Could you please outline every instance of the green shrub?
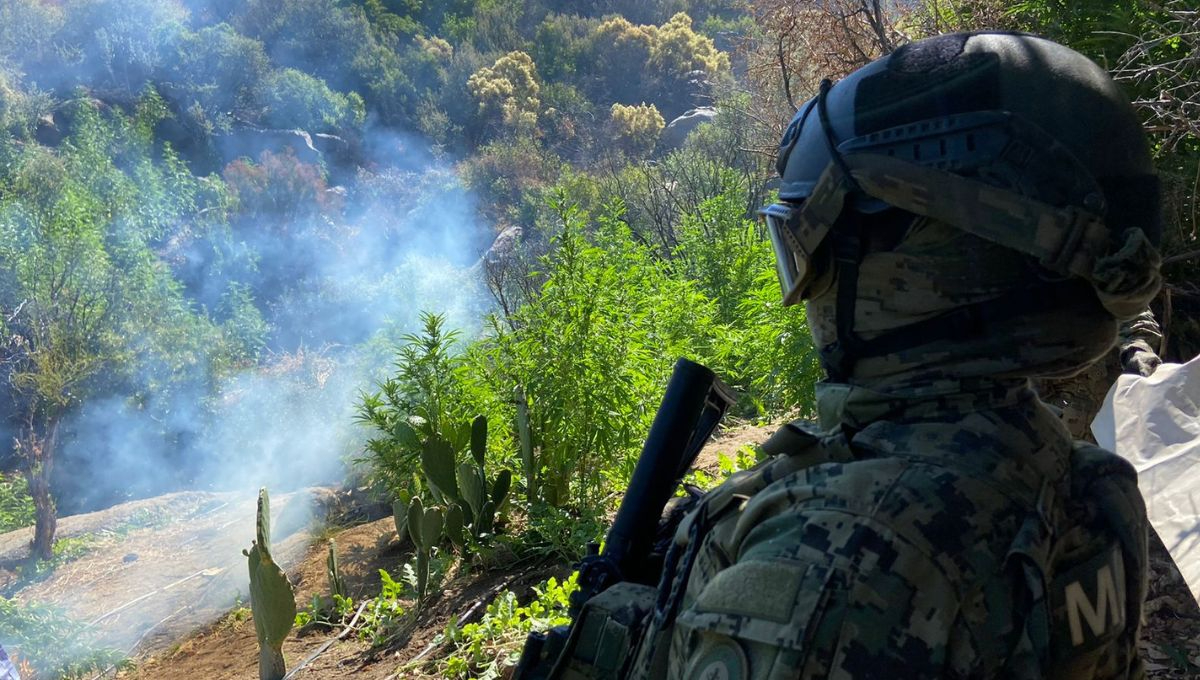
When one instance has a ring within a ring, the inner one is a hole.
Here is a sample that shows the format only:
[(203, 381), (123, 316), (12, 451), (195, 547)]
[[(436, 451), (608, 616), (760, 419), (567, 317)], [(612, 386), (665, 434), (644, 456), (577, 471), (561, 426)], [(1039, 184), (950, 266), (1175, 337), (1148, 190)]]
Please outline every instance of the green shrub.
[(422, 489), (414, 486), (414, 474), (420, 471), (420, 455), (428, 441), (437, 440), (463, 444), (461, 421), (457, 414), (455, 393), (458, 387), (455, 373), (461, 362), (456, 350), (459, 332), (445, 329), (445, 316), (424, 312), (420, 315), (423, 327), (420, 332), (403, 336), (395, 364), (396, 373), (378, 384), (379, 391), (361, 396), (357, 420), (371, 429), (374, 435), (366, 443), (366, 456), (358, 461), (369, 466), (368, 476), (392, 496), (407, 500)]
[(34, 523), (34, 505), (28, 489), (28, 483), (24, 476), (17, 474), (4, 475), (0, 474), (0, 533), (6, 532), (30, 526)]
[(542, 498), (554, 506), (571, 505), (582, 510), (600, 510), (605, 498), (628, 478), (674, 359), (679, 356), (703, 357), (712, 338), (712, 306), (691, 282), (672, 277), (666, 264), (633, 240), (616, 204), (596, 220), (560, 199), (557, 209), (561, 224), (552, 249), (541, 261), (543, 282), (537, 293), (506, 322), (493, 320), (494, 335), (486, 340), (492, 347), (492, 362), (510, 381), (508, 392), (520, 385), (529, 400), (532, 435), (537, 449)]
[(71, 619), (56, 609), (38, 604), (24, 603), (0, 597), (0, 637), (8, 646), (6, 650), (18, 665), (28, 665), (39, 678), (86, 678), (113, 665), (121, 665), (124, 657), (120, 652), (98, 647), (87, 626)]
[(452, 650), (437, 664), (441, 677), (456, 680), (505, 677), (505, 671), (516, 666), (525, 637), (532, 631), (541, 631), (570, 622), (567, 615), (570, 595), (578, 589), (576, 573), (561, 583), (553, 577), (534, 589), (536, 598), (524, 606), (519, 604), (516, 595), (510, 591), (504, 591), (489, 604), (484, 615), (479, 622), (460, 625), (454, 619), (449, 623), (440, 639), (452, 645)]
[(333, 91), (321, 80), (296, 69), (287, 68), (273, 73), (266, 77), (259, 88), (258, 102), (266, 108), (265, 121), (270, 126), (284, 128), (299, 128), (309, 132), (336, 132), (359, 128), (365, 117), (365, 106), (361, 97), (354, 93), (346, 95)]
[(626, 106), (615, 102), (610, 109), (610, 127), (619, 145), (624, 147), (633, 156), (644, 156), (652, 150), (666, 123), (656, 107), (652, 104)]

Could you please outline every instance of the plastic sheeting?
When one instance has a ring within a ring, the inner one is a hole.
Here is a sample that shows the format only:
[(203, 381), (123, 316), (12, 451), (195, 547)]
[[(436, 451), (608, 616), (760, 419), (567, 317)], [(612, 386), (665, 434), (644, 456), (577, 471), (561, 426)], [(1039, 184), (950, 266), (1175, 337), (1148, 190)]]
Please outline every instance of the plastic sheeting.
[(1136, 467), (1139, 477), (1139, 486), (1146, 501), (1150, 521), (1173, 557), (1194, 596), (1200, 601), (1200, 356), (1185, 364), (1161, 364), (1150, 378), (1123, 374), (1112, 387), (1091, 427), (1098, 444), (1121, 455)]

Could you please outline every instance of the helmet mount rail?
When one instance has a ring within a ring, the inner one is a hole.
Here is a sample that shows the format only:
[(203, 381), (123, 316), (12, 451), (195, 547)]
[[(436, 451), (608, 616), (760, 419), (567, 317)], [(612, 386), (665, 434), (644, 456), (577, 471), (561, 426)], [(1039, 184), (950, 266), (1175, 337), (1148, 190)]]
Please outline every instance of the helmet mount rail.
[[(761, 211), (772, 239), (785, 305), (798, 303), (819, 271), (818, 250), (829, 240), (839, 284), (836, 303), (838, 341), (822, 349), (830, 376), (842, 380), (851, 373), (855, 358), (885, 345), (865, 341), (853, 331), (858, 272), (863, 257), (862, 218), (888, 208), (896, 208), (946, 223), (983, 239), (1034, 257), (1042, 267), (1059, 276), (1077, 276), (1091, 282), (1096, 261), (1110, 252), (1112, 239), (1104, 222), (1104, 195), (1098, 183), (1070, 152), (1035, 125), (1005, 111), (984, 111), (920, 121), (837, 142), (823, 104), (829, 86), (825, 80), (815, 103), (832, 157), (810, 195), (803, 203), (775, 204)], [(896, 336), (884, 344), (896, 347)], [(1055, 205), (1040, 199), (1042, 195), (1054, 200)], [(986, 317), (1008, 316), (989, 312)], [(847, 215), (846, 207), (859, 215)]]
[[(1090, 351), (1108, 329), (1108, 319), (1129, 319), (1143, 309), (1160, 289), (1161, 196), (1143, 127), (1130, 103), (1103, 68), (1067, 47), (1028, 34), (982, 31), (943, 35), (909, 43), (832, 83), (828, 78), (792, 118), (780, 142), (776, 168), (780, 174), (779, 201), (761, 210), (773, 246), (785, 306), (816, 299), (821, 317), (831, 316), (819, 353), (832, 380), (849, 380), (858, 358), (912, 351), (950, 337), (962, 343), (935, 351), (941, 358), (978, 347), (973, 334), (993, 335), (997, 321), (1021, 318), (1033, 300), (1064, 312), (1060, 320), (1079, 319), (1080, 324), (1054, 330)], [(922, 295), (905, 305), (871, 306), (870, 331), (855, 332), (856, 304), (868, 284), (874, 296), (891, 283)], [(941, 244), (913, 237), (919, 219), (939, 225), (925, 235), (940, 239), (942, 226), (977, 238), (954, 243), (967, 259), (938, 271)], [(1050, 354), (1063, 345), (1056, 342), (1043, 357), (1000, 347), (997, 356), (1018, 370), (1066, 370), (1076, 358)], [(933, 258), (902, 272), (892, 269), (908, 258)], [(1078, 305), (1093, 293), (1103, 312)], [(994, 257), (1001, 249), (1024, 257)]]

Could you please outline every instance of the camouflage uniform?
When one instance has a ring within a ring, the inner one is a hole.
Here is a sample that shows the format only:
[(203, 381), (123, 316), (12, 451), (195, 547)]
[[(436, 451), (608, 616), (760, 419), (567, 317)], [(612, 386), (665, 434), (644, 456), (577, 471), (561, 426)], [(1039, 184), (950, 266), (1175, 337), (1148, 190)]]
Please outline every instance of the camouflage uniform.
[(1161, 286), (1157, 186), (1146, 140), (1133, 109), (1103, 69), (1062, 45), (1016, 33), (953, 34), (912, 43), (821, 89), (793, 118), (779, 148), (780, 201), (763, 209), (786, 304), (805, 303), (809, 328), (829, 379), (817, 387), (819, 426), (789, 425), (763, 446), (774, 457), (703, 496), (674, 532), (657, 588), (633, 580), (615, 584), (588, 600), (547, 677), (557, 680), (705, 680), (886, 679), (1139, 680), (1145, 673), (1135, 650), (1146, 587), (1146, 516), (1132, 466), (1109, 452), (1077, 441), (1030, 388), (1031, 377), (1074, 375), (1113, 349), (1120, 322), (1145, 310)]
[(1099, 680), (1144, 678), (1136, 646), (1146, 585), (1146, 518), (1132, 466), (1108, 452), (1077, 441), (1029, 387), (1032, 377), (1074, 375), (1112, 349), (1120, 321), (1144, 310), (1159, 288), (1157, 185), (1144, 136), (1131, 107), (1103, 70), (1067, 48), (1030, 36), (985, 33), (943, 36), (910, 45), (855, 72), (801, 107), (780, 148), (780, 202), (764, 209), (787, 305), (805, 301), (810, 329), (830, 379), (818, 387), (819, 428), (790, 425), (764, 447), (776, 457), (707, 494), (677, 530), (648, 629), (634, 658), (630, 677), (715, 680), (919, 678)]
[(1072, 378), (1038, 381), (1036, 386), (1039, 397), (1057, 411), (1074, 439), (1095, 442), (1089, 428), (1110, 388), (1122, 372), (1149, 376), (1160, 362), (1158, 355), (1162, 341), (1162, 332), (1152, 312), (1147, 310), (1121, 325), (1117, 348)]
[[(900, 399), (863, 389), (825, 384), (819, 396), (829, 429), (822, 433), (795, 429), (768, 442), (767, 449), (788, 449), (754, 471), (739, 474), (710, 495), (677, 533), (678, 550), (699, 540), (690, 569), (685, 562), (673, 582), (687, 582), (674, 626), (647, 636), (661, 646), (669, 638), (670, 656), (654, 658), (655, 645), (646, 645), (637, 678), (788, 678), (1138, 678), (1142, 672), (1133, 644), (1145, 579), (1142, 573), (1114, 574), (1114, 599), (1102, 603), (1105, 584), (1090, 559), (1122, 551), (1106, 524), (1074, 526), (1071, 482), (1072, 446), (1061, 424), (1020, 381), (959, 389), (919, 399)], [(1083, 638), (1075, 646), (1066, 593), (1072, 583), (1081, 583), (1089, 603), (1101, 603), (1088, 625), (1074, 624)], [(1111, 469), (1132, 487), (1132, 471), (1118, 463)], [(1125, 511), (1143, 512), (1135, 492)], [(1053, 659), (1054, 650), (1065, 648), (1079, 653)], [(1052, 560), (1060, 578), (1048, 580)], [(1145, 553), (1144, 541), (1128, 548)], [(1044, 676), (1044, 660), (1053, 662)]]

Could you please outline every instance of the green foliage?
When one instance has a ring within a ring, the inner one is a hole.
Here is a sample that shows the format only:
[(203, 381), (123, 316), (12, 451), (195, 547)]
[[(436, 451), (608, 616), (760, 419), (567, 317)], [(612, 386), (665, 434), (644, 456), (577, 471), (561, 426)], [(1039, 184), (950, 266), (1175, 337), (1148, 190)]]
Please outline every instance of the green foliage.
[(568, 14), (550, 14), (538, 25), (532, 40), (532, 57), (535, 63), (539, 64), (542, 76), (548, 81), (555, 81), (575, 76), (580, 69), (586, 67), (585, 54), (588, 47), (586, 38), (595, 28), (599, 21)]
[(562, 161), (549, 149), (528, 136), (509, 140), (498, 140), (481, 147), (463, 170), (466, 184), (480, 194), (486, 202), (485, 212), (499, 219), (521, 224), (528, 224), (535, 221), (535, 216), (543, 204), (540, 192), (553, 185), (562, 171)]
[(232, 127), (234, 118), (247, 118), (255, 116), (255, 97), (269, 69), (269, 62), (262, 44), (258, 41), (239, 34), (228, 24), (222, 23), (193, 31), (184, 31), (175, 44), (167, 75), (177, 86), (177, 106), (184, 111), (187, 122), (203, 135), (226, 131)]
[(270, 327), (255, 303), (253, 291), (247, 284), (232, 282), (226, 292), (222, 295), (216, 316), (220, 322), (222, 333), (228, 344), (231, 360), (235, 362), (251, 363), (258, 359), (267, 343)]
[[(694, 469), (684, 478), (683, 483), (694, 486), (704, 491), (710, 490), (721, 484), (734, 473), (751, 469), (764, 459), (763, 452), (755, 447), (747, 446), (741, 446), (733, 455), (718, 453), (718, 465), (717, 472), (713, 474), (700, 469)], [(683, 495), (683, 489), (679, 488), (677, 495)]]
[(688, 14), (681, 12), (676, 14), (658, 28), (651, 46), (649, 68), (658, 69), (677, 78), (697, 69), (712, 75), (718, 75), (728, 70), (730, 65), (729, 56), (717, 50), (711, 38), (695, 32), (692, 27), (692, 19)]
[(118, 651), (99, 647), (89, 627), (71, 619), (61, 612), (50, 607), (0, 597), (0, 638), (5, 641), (6, 651), (19, 667), (32, 669), (37, 677), (70, 679), (91, 677), (113, 665), (124, 666), (124, 656)]
[(492, 66), (483, 68), (472, 75), (468, 81), (468, 88), (479, 103), (479, 111), (484, 116), (498, 118), (503, 126), (518, 131), (530, 131), (536, 126), (540, 107), (540, 86), (536, 67), (530, 55), (520, 51), (513, 51), (499, 58)]
[[(221, 199), (206, 183), (192, 176), (169, 147), (156, 147), (152, 130), (165, 114), (163, 99), (148, 89), (128, 116), (118, 111), (103, 115), (93, 103), (79, 99), (70, 106), (75, 130), (56, 153), (31, 143), (21, 152), (0, 184), (0, 306), (6, 311), (3, 330), (10, 339), (3, 352), (9, 386), (16, 403), (13, 418), (24, 425), (16, 435), (39, 516), (34, 552), (48, 559), (54, 506), (46, 481), (55, 459), (59, 421), (93, 394), (150, 391), (166, 396), (177, 381), (189, 380), (200, 358), (219, 354), (225, 344), (214, 324), (191, 308), (177, 282), (157, 258), (154, 250), (182, 221), (194, 219)], [(140, 378), (153, 373), (153, 383)]]
[[(397, 373), (378, 384), (379, 392), (362, 395), (357, 416), (358, 421), (372, 429), (375, 435), (366, 444), (367, 457), (359, 461), (369, 464), (369, 475), (395, 498), (411, 497), (419, 488), (413, 489), (413, 475), (419, 471), (422, 460), (427, 458), (434, 467), (445, 461), (444, 447), (453, 452), (452, 438), (458, 426), (454, 398), (456, 388), (455, 373), (462, 360), (453, 352), (459, 335), (457, 331), (445, 329), (445, 317), (436, 314), (422, 313), (422, 332), (404, 335), (394, 365)], [(451, 460), (446, 474), (439, 477), (447, 487), (452, 485), (454, 466)]]
[(93, 0), (89, 2), (72, 3), (64, 24), (55, 39), (64, 43), (60, 49), (69, 56), (75, 51), (80, 63), (67, 63), (81, 81), (96, 88), (111, 89), (127, 95), (134, 95), (149, 85), (168, 63), (171, 47), (179, 39), (186, 16), (183, 6), (177, 3), (163, 3), (156, 0)]
[[(354, 603), (351, 597), (334, 594), (329, 598), (324, 598), (319, 595), (314, 594), (307, 610), (299, 610), (294, 618), (293, 626), (298, 629), (308, 626), (321, 626), (329, 628), (335, 627), (344, 623), (352, 616), (355, 610)], [(250, 611), (242, 607), (244, 617), (249, 615)]]
[(740, 384), (761, 413), (778, 413), (796, 410), (807, 417), (815, 415), (815, 384), (824, 376), (807, 324), (803, 305), (785, 307), (779, 303), (781, 294), (777, 277), (773, 270), (760, 270), (754, 285), (740, 305), (742, 333), (729, 338), (738, 352), (736, 364)]
[(727, 77), (730, 65), (728, 55), (716, 49), (712, 39), (694, 31), (691, 17), (681, 11), (660, 25), (646, 24), (639, 25), (622, 16), (609, 16), (587, 38), (586, 56), (579, 63), (587, 63), (587, 74), (592, 76), (589, 88), (593, 99), (624, 103), (653, 102), (671, 118), (691, 107), (686, 104), (695, 92), (689, 90), (688, 82), (696, 71), (703, 71), (711, 81)]
[(367, 75), (368, 67), (386, 47), (379, 40), (362, 8), (332, 0), (251, 0), (237, 11), (232, 23), (242, 34), (260, 40), (274, 61), (284, 68), (300, 70), (315, 78), (328, 83), (345, 84), (349, 90), (358, 90)]
[(0, 475), (0, 534), (32, 525), (34, 521), (34, 508), (32, 499), (29, 493), (27, 480), (22, 475)]
[(346, 585), (341, 573), (336, 550), (336, 540), (330, 539), (327, 558), (327, 574), (329, 585), (331, 598), (336, 600), (338, 597), (345, 598), (348, 593)]
[(578, 588), (576, 573), (561, 583), (553, 577), (534, 589), (536, 597), (524, 606), (520, 605), (515, 594), (505, 590), (489, 603), (480, 622), (460, 625), (454, 619), (448, 624), (441, 638), (452, 646), (452, 650), (437, 665), (442, 677), (465, 680), (474, 678), (489, 679), (504, 677), (517, 663), (525, 637), (531, 632), (544, 630), (570, 622), (567, 615), (570, 595)]
[(594, 508), (608, 492), (608, 484), (625, 479), (632, 469), (633, 455), (647, 427), (674, 356), (700, 354), (710, 329), (711, 306), (688, 281), (675, 280), (649, 250), (633, 242), (625, 225), (619, 221), (620, 207), (613, 207), (597, 220), (595, 236), (585, 233), (591, 217), (562, 202), (555, 208), (562, 223), (552, 251), (541, 260), (544, 279), (537, 296), (516, 312), (508, 327), (494, 323), (493, 360), (525, 391), (534, 446), (539, 447), (540, 496), (552, 505)]
[(566, 508), (557, 508), (545, 503), (539, 503), (527, 508), (528, 529), (520, 538), (520, 543), (517, 547), (522, 553), (560, 563), (569, 563), (579, 560), (584, 554), (589, 543), (600, 543), (607, 531), (607, 520), (593, 513), (585, 513)]
[(26, 89), (21, 86), (20, 78), (14, 73), (0, 67), (0, 130), (21, 139), (28, 139), (33, 133), (40, 118), (52, 111), (53, 101), (47, 94), (35, 89)]
[(717, 321), (724, 324), (736, 324), (741, 315), (740, 306), (757, 284), (758, 276), (764, 271), (773, 271), (774, 260), (770, 244), (758, 223), (745, 217), (745, 194), (734, 187), (736, 181), (731, 177), (726, 180), (728, 188), (720, 194), (702, 201), (693, 213), (683, 215), (674, 232), (676, 244), (673, 260), (687, 278), (696, 281), (701, 291), (717, 304)]
[(410, 621), (409, 612), (403, 603), (407, 600), (405, 583), (394, 580), (387, 571), (380, 569), (381, 591), (379, 595), (368, 601), (363, 611), (358, 636), (373, 647), (383, 646), (408, 626)]
[(653, 104), (647, 105), (626, 106), (615, 102), (610, 109), (610, 124), (616, 139), (634, 156), (644, 156), (652, 150), (665, 123), (657, 108)]
[(344, 95), (332, 90), (321, 80), (296, 69), (287, 68), (273, 73), (264, 79), (257, 96), (258, 102), (266, 108), (265, 122), (270, 126), (284, 128), (297, 128), (312, 132), (335, 132), (355, 129), (362, 125), (365, 117), (365, 104), (357, 94)]

